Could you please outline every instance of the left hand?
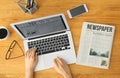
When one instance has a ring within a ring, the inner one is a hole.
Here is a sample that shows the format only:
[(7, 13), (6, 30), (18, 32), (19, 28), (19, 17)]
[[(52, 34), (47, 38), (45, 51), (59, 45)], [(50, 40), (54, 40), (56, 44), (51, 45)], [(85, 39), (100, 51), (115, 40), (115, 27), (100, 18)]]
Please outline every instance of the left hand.
[(25, 61), (26, 71), (34, 71), (35, 66), (37, 65), (38, 59), (36, 52), (36, 49), (34, 48), (32, 48), (26, 52), (25, 55)]

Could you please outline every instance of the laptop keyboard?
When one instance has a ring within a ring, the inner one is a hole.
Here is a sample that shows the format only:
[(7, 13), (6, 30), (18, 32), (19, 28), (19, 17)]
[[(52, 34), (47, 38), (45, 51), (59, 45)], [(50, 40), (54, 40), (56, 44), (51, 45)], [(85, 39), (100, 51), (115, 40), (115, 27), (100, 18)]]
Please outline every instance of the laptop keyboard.
[(60, 51), (68, 49), (70, 49), (70, 45), (69, 41), (68, 36), (67, 34), (64, 35), (56, 36), (48, 38), (43, 39), (30, 42), (28, 42), (28, 46), (30, 50), (30, 48), (35, 48), (33, 47), (37, 48), (37, 51), (36, 51), (38, 55), (41, 55), (51, 53)]

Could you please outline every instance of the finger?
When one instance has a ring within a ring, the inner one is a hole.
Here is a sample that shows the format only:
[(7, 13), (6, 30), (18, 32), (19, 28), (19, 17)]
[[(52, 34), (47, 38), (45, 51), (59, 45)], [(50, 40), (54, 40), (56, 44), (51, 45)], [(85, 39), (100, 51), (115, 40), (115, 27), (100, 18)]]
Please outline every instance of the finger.
[(53, 65), (54, 69), (57, 70), (58, 66), (57, 68), (57, 64), (54, 58)]
[(33, 48), (35, 49), (34, 54), (36, 56), (37, 56), (37, 52), (36, 54), (37, 48)]
[(30, 49), (29, 53), (28, 51), (28, 56), (31, 57), (32, 55), (32, 50)]
[(55, 68), (58, 68), (58, 64), (56, 60), (57, 59), (54, 59), (53, 64)]
[(25, 52), (25, 55), (26, 57), (29, 56), (30, 52), (29, 51), (31, 50), (27, 50), (27, 52)]
[(32, 49), (29, 49), (28, 54), (29, 52), (29, 57), (33, 56), (31, 57), (33, 57), (35, 49), (34, 48), (30, 48)]
[(62, 65), (63, 65), (63, 63), (59, 57), (56, 58), (58, 59), (56, 59), (59, 64)]
[(63, 62), (61, 63), (67, 64), (65, 60), (61, 58), (59, 59)]
[(32, 48), (31, 52), (31, 56), (34, 57), (35, 57), (36, 53), (36, 48)]
[(32, 48), (31, 47), (30, 52), (35, 52), (36, 50), (36, 48)]
[(38, 57), (36, 52), (35, 54), (35, 58), (38, 62)]
[(58, 73), (60, 69), (56, 60), (55, 58), (53, 62), (54, 69), (55, 69)]
[(27, 54), (27, 52), (24, 52), (25, 57)]
[(36, 52), (37, 49), (36, 48), (32, 48), (32, 51)]
[(31, 52), (33, 48), (32, 48), (28, 50), (30, 51), (28, 52)]
[(53, 60), (53, 65), (56, 66), (56, 59)]
[(62, 63), (62, 62), (59, 57), (58, 59), (57, 57), (56, 61), (59, 69), (64, 68), (64, 63)]

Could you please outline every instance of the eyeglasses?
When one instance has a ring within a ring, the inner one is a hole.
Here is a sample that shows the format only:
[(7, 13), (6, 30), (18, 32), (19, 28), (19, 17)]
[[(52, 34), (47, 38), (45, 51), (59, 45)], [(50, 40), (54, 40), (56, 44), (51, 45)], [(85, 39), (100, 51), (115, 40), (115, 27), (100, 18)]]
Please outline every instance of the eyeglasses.
[[(7, 51), (5, 58), (6, 60), (11, 59), (13, 59), (24, 56), (24, 51), (23, 50), (16, 40), (13, 40), (9, 47), (9, 49)], [(14, 47), (16, 46), (14, 45), (18, 45), (18, 46), (21, 50), (22, 51), (22, 55), (20, 55), (16, 57), (10, 58), (12, 52)]]

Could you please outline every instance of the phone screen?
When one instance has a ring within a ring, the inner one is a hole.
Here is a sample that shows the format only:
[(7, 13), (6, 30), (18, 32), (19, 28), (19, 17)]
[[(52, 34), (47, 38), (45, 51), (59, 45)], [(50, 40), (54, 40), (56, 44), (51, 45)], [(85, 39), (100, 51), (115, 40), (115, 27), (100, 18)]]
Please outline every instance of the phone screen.
[(86, 9), (85, 5), (80, 5), (82, 6), (79, 6), (75, 8), (69, 10), (70, 13), (72, 17), (74, 17), (86, 12), (88, 11), (86, 11), (87, 7)]

